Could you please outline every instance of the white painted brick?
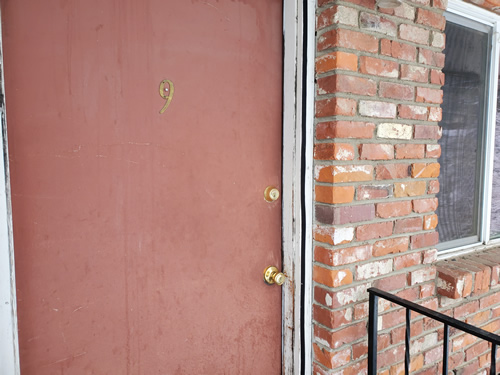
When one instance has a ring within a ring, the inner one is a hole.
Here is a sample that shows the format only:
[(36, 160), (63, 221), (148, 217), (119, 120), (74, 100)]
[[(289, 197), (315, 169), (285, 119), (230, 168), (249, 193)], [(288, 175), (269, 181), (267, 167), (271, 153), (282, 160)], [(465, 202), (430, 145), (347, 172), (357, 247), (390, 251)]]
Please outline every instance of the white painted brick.
[(432, 46), (435, 47), (440, 48), (444, 48), (445, 46), (445, 34), (440, 32), (432, 32), (431, 36), (432, 40)]
[(408, 140), (412, 138), (413, 130), (412, 126), (403, 124), (387, 123), (383, 123), (378, 125), (377, 130), (377, 135), (379, 138), (402, 139)]
[(362, 116), (374, 117), (383, 118), (395, 118), (397, 110), (396, 104), (387, 102), (369, 101), (361, 100), (359, 104), (359, 111)]
[(386, 274), (392, 272), (393, 266), (393, 260), (391, 259), (381, 261), (373, 262), (362, 265), (356, 266), (356, 278), (359, 280), (367, 279), (375, 277)]
[(334, 23), (342, 24), (351, 26), (356, 27), (358, 27), (358, 12), (356, 9), (348, 7), (342, 6), (338, 6), (337, 11), (334, 16)]

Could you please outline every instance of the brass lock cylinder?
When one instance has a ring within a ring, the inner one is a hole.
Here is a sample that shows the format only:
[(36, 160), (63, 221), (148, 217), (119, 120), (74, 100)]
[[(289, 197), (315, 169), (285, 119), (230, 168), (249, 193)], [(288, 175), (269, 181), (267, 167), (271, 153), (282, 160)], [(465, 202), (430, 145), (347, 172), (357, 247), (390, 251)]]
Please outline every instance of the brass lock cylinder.
[(269, 186), (265, 189), (264, 194), (264, 199), (268, 202), (273, 202), (280, 198), (280, 193), (278, 189), (277, 188), (272, 186)]

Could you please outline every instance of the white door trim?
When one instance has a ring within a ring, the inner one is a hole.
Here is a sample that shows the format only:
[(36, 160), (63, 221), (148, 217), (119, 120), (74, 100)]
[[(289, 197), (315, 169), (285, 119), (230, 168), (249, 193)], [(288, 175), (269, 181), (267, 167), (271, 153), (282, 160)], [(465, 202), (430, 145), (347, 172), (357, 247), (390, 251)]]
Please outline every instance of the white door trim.
[(311, 311), (312, 285), (312, 158), (314, 105), (314, 82), (315, 0), (297, 1), (283, 1), (284, 54), (283, 95), (283, 167), (282, 176), (283, 264), (284, 271), (289, 277), (289, 281), (283, 285), (283, 375), (301, 374), (312, 374), (312, 315)]
[[(5, 95), (1, 95), (3, 99), (0, 104), (0, 117), (1, 124), (0, 141), (2, 148), (0, 155), (0, 178), (3, 178), (3, 183), (0, 183), (0, 339), (0, 368), (2, 374), (16, 375), (20, 375), (18, 340), (16, 295), (13, 239), (9, 165), (8, 158), (7, 135), (5, 105)], [(5, 93), (4, 81), (2, 37), (0, 32), (0, 65), (1, 93)]]

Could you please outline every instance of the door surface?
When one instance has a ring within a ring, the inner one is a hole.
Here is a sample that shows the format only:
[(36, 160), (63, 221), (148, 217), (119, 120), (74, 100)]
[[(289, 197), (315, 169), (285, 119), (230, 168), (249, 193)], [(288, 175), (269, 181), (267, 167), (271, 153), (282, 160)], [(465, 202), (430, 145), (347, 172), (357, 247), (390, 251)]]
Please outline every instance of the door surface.
[[(281, 370), (281, 288), (264, 284), (261, 273), (267, 265), (281, 266), (281, 202), (265, 203), (262, 194), (267, 185), (281, 185), (282, 41), (282, 4), (280, 0), (18, 0), (1, 2), (16, 269), (21, 370), (23, 375), (66, 374), (279, 374)], [(174, 93), (167, 109), (160, 115), (166, 100), (159, 95), (159, 84), (166, 78), (173, 83)]]

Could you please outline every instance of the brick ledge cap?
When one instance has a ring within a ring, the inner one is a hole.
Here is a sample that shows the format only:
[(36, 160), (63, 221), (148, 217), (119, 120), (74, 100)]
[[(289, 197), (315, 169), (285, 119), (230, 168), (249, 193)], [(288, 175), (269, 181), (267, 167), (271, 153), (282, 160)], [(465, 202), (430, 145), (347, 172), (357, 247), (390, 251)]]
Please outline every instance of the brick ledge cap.
[(500, 273), (500, 247), (468, 254), (447, 259), (436, 263), (437, 279), (437, 293), (439, 295), (454, 299), (480, 295), (488, 292), (493, 287), (498, 285)]

